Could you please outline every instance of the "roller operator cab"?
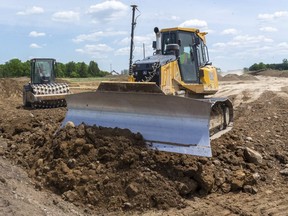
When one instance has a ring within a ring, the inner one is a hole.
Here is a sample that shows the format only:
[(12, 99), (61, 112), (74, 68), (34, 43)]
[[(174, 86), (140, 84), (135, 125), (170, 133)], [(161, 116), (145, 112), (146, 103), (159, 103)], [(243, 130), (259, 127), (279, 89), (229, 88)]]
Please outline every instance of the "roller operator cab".
[(56, 60), (54, 59), (46, 58), (40, 59), (42, 58), (34, 58), (33, 60), (32, 58), (30, 62), (31, 66), (31, 73), (30, 75), (31, 83), (36, 84), (45, 84), (54, 83), (55, 81), (55, 72)]
[(210, 94), (216, 93), (218, 89), (218, 82), (216, 69), (209, 61), (208, 51), (205, 39), (206, 32), (201, 32), (197, 29), (193, 28), (181, 28), (181, 27), (162, 29), (160, 32), (157, 27), (154, 30), (156, 37), (156, 41), (153, 42), (153, 47), (156, 51), (154, 55), (135, 62), (133, 68), (132, 81), (141, 82), (155, 82), (165, 94), (170, 94), (175, 95), (180, 94), (184, 94), (189, 97), (200, 98)]

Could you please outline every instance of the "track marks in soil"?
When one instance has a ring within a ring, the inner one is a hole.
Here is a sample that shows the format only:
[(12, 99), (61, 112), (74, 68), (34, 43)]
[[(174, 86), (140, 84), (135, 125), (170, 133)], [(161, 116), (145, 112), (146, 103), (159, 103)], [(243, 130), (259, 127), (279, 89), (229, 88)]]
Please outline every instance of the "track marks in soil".
[(238, 107), (240, 104), (253, 102), (259, 98), (265, 91), (272, 91), (282, 97), (288, 98), (288, 88), (287, 84), (288, 82), (288, 78), (284, 77), (279, 78), (277, 77), (272, 77), (257, 76), (258, 80), (248, 80), (244, 82), (230, 81), (224, 81), (220, 82), (220, 90), (212, 97), (229, 97), (232, 101), (234, 107)]

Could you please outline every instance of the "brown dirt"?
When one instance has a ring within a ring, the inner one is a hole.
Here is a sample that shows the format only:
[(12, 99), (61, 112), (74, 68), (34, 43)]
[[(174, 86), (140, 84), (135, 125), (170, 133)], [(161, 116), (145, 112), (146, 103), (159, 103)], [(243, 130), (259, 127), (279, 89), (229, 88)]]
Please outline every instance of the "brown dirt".
[(263, 70), (250, 72), (251, 75), (269, 76), (276, 77), (288, 77), (288, 71), (286, 70), (282, 71), (269, 69), (270, 70)]
[(228, 74), (224, 76), (219, 76), (218, 80), (219, 79), (221, 81), (243, 81), (247, 80), (245, 81), (249, 80), (251, 81), (252, 80), (259, 80), (256, 77), (249, 74), (244, 74), (240, 75), (234, 74)]
[[(241, 80), (252, 88), (243, 87), (250, 100), (243, 101), (237, 105), (233, 130), (212, 142), (213, 158), (204, 158), (153, 151), (145, 148), (141, 135), (132, 133), (127, 130), (85, 126), (59, 128), (66, 112), (65, 108), (42, 110), (28, 110), (21, 107), (22, 83), (11, 79), (2, 79), (0, 97), (0, 132), (1, 136), (0, 149), (0, 171), (6, 173), (0, 177), (0, 205), (0, 212), (5, 212), (5, 215), (47, 215), (49, 211), (51, 215), (79, 215), (104, 214), (117, 215), (122, 214), (169, 215), (267, 215), (271, 212), (288, 213), (288, 198), (281, 198), (286, 190), (287, 177), (281, 171), (288, 167), (287, 137), (288, 117), (287, 82), (283, 81), (279, 91), (270, 90), (262, 92), (256, 99), (251, 96), (256, 83), (261, 81)], [(261, 162), (253, 160), (247, 154), (246, 146), (256, 151), (263, 157)], [(287, 202), (275, 204), (280, 199)], [(282, 209), (277, 211), (272, 203)], [(224, 94), (226, 82), (223, 89), (219, 93)], [(18, 170), (11, 174), (10, 170)], [(235, 88), (239, 86), (232, 82)]]

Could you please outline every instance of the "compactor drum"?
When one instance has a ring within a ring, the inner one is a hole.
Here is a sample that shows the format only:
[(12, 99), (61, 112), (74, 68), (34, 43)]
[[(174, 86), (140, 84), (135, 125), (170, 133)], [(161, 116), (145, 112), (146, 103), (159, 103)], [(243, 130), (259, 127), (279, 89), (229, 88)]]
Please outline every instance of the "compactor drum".
[(55, 66), (56, 62), (55, 59), (41, 58), (36, 58), (31, 60), (31, 79), (29, 84), (23, 86), (23, 104), (25, 107), (40, 108), (49, 108), (66, 106), (65, 96), (70, 93), (69, 91), (69, 87), (67, 83), (56, 83), (55, 80), (56, 77), (55, 72)]

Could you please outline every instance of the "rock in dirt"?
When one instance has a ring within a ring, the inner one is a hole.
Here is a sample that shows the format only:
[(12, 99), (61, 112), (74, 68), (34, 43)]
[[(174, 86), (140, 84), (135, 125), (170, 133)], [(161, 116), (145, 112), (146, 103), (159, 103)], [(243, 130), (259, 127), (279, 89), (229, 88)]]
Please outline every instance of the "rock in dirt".
[(250, 185), (246, 185), (243, 187), (243, 191), (246, 193), (255, 194), (258, 192), (257, 188), (254, 187)]
[(286, 168), (282, 170), (281, 169), (280, 174), (287, 176), (288, 176), (288, 168)]
[(248, 147), (246, 147), (244, 152), (245, 158), (248, 162), (256, 164), (262, 164), (263, 157), (262, 156), (260, 153)]

